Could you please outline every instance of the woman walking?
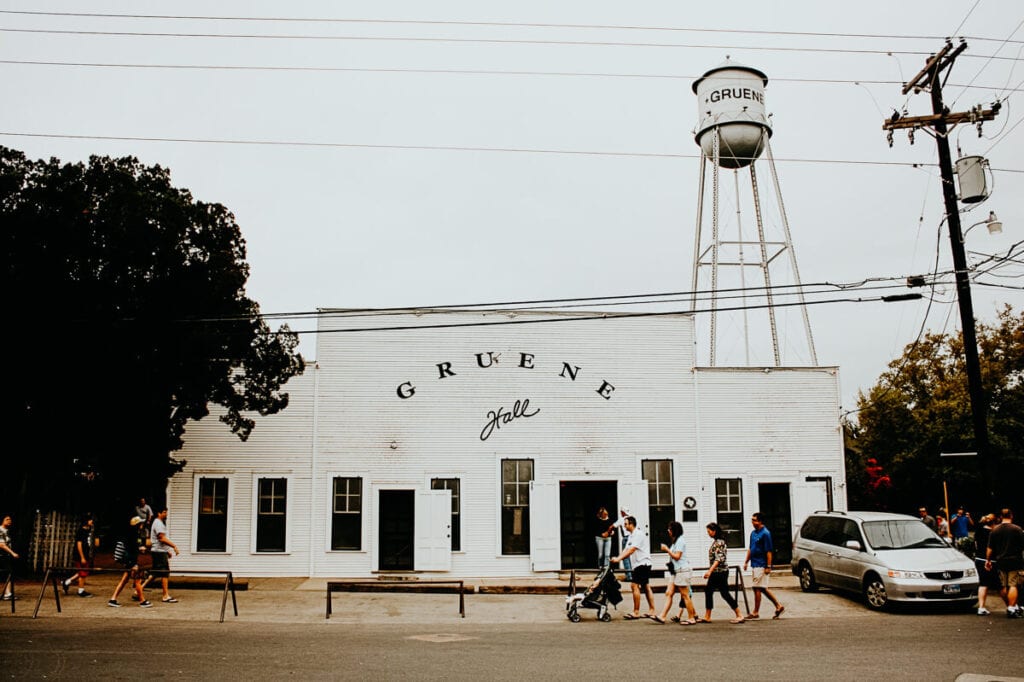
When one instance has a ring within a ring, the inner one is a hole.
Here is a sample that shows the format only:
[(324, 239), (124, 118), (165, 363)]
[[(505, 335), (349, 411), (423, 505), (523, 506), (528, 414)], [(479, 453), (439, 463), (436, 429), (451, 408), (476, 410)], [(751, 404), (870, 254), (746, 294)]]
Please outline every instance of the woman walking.
[[(661, 544), (661, 550), (668, 553), (672, 570), (672, 574), (666, 589), (666, 600), (665, 605), (660, 615), (653, 618), (656, 622), (664, 623), (673, 602), (673, 594), (678, 591), (681, 597), (679, 616), (672, 619), (686, 625), (697, 624), (696, 612), (690, 596), (690, 585), (692, 574), (692, 569), (686, 555), (686, 544), (683, 538), (683, 529), (679, 521), (671, 521), (667, 527), (671, 545)], [(685, 602), (688, 615), (688, 620), (682, 620), (682, 607)]]
[(986, 514), (979, 521), (974, 533), (975, 551), (975, 562), (977, 569), (979, 581), (977, 615), (982, 616), (990, 615), (990, 611), (986, 607), (987, 594), (990, 588), (997, 593), (1000, 589), (1000, 583), (998, 575), (994, 569), (986, 569), (985, 564), (989, 537), (992, 531), (995, 520), (995, 514)]
[(740, 613), (737, 600), (728, 592), (728, 579), (727, 548), (725, 541), (721, 538), (722, 532), (720, 526), (715, 521), (706, 525), (708, 535), (713, 539), (708, 553), (710, 568), (703, 576), (707, 581), (705, 588), (705, 602), (706, 612), (703, 621), (712, 622), (713, 596), (717, 589), (722, 597), (734, 612), (735, 618), (729, 621), (733, 624), (742, 624), (744, 620)]

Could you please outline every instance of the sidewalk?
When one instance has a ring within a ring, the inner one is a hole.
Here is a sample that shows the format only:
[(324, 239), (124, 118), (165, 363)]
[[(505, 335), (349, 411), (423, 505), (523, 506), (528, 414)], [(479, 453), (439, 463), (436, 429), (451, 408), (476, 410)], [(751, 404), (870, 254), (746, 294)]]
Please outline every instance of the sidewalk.
[[(370, 592), (335, 592), (332, 596), (333, 614), (326, 620), (326, 578), (247, 578), (247, 590), (237, 591), (238, 617), (233, 615), (231, 596), (227, 597), (224, 627), (237, 623), (380, 624), (412, 621), (437, 624), (508, 623), (546, 623), (565, 622), (565, 597), (568, 593), (568, 580), (553, 578), (488, 578), (466, 579), (465, 618), (459, 616), (459, 598), (456, 593)], [(180, 601), (176, 604), (161, 604), (159, 586), (146, 592), (155, 607), (141, 610), (126, 588), (119, 597), (122, 608), (109, 608), (106, 603), (119, 577), (113, 573), (90, 576), (87, 586), (94, 598), (77, 598), (73, 589), (69, 595), (60, 595), (62, 613), (58, 613), (51, 588), (46, 587), (37, 621), (43, 626), (54, 619), (149, 620), (167, 619), (218, 623), (224, 591), (212, 581), (200, 589), (172, 586), (170, 593)], [(828, 593), (810, 594), (800, 593), (796, 577), (780, 574), (773, 577), (773, 588), (787, 609), (784, 618), (829, 617), (840, 615), (878, 617), (855, 601)], [(16, 615), (11, 616), (9, 603), (0, 602), (0, 628), (4, 619), (13, 617), (31, 619), (42, 584), (30, 581), (17, 583)], [(629, 583), (623, 583), (624, 602), (611, 612), (617, 621), (630, 609)], [(664, 579), (653, 580), (657, 608), (664, 604)], [(729, 612), (718, 599), (715, 614), (724, 617)], [(584, 622), (595, 619), (596, 611), (583, 611)], [(593, 576), (587, 571), (577, 579), (583, 585)], [(700, 610), (703, 601), (698, 587), (697, 605)], [(749, 604), (754, 603), (749, 586), (746, 591)]]

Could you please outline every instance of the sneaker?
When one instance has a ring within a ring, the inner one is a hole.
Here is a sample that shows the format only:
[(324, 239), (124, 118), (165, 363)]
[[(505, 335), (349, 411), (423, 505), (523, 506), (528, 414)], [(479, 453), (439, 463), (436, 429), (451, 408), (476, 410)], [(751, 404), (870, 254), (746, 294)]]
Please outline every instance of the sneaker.
[(981, 616), (985, 616), (990, 615), (990, 611), (983, 607), (979, 607), (977, 611), (977, 615)]
[(1024, 610), (1019, 606), (1013, 610), (1007, 610), (1007, 618), (1024, 618)]
[(93, 594), (89, 592), (84, 590), (80, 590), (77, 594), (78, 597), (83, 598), (90, 598), (94, 596)]
[(131, 600), (134, 601), (139, 601), (139, 599), (138, 595), (134, 594), (131, 595)]
[(70, 582), (66, 581), (62, 581), (62, 588), (65, 595), (68, 595), (70, 586)]
[(12, 595), (8, 594), (10, 595), (4, 595), (2, 598), (3, 601), (15, 601), (19, 599), (19, 597)]
[(140, 602), (139, 606), (142, 608), (150, 608), (154, 605), (148, 600)]
[(112, 599), (107, 601), (109, 602), (107, 603), (108, 607), (113, 607), (117, 608), (121, 607), (121, 604), (116, 600)]
[(178, 600), (172, 597), (162, 598), (162, 603), (178, 603)]

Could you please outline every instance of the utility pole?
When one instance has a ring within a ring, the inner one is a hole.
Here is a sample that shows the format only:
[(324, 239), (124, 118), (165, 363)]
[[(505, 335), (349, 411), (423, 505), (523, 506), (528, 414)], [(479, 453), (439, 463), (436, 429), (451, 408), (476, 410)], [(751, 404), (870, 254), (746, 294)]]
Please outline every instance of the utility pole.
[(948, 137), (949, 128), (964, 122), (978, 125), (980, 135), (982, 122), (993, 120), (1000, 109), (998, 102), (989, 109), (978, 107), (966, 112), (951, 113), (942, 100), (943, 72), (949, 69), (955, 60), (968, 46), (963, 38), (955, 48), (948, 38), (945, 45), (937, 54), (930, 56), (923, 69), (903, 86), (902, 93), (930, 91), (933, 116), (906, 117), (897, 112), (883, 123), (883, 129), (888, 131), (888, 140), (891, 147), (893, 130), (907, 129), (912, 144), (914, 130), (930, 128), (937, 143), (941, 180), (955, 274), (959, 310), (961, 319), (966, 371), (972, 411), (974, 437), (985, 488), (986, 502), (992, 502), (996, 468), (989, 446), (987, 427), (987, 403), (982, 384), (969, 275), (961, 226)]

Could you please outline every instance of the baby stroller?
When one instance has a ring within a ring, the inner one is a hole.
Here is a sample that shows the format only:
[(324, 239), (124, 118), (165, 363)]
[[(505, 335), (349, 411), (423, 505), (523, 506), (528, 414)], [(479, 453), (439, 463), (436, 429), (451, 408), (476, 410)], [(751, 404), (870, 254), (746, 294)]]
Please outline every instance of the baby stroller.
[(604, 622), (610, 621), (609, 604), (616, 607), (623, 599), (620, 590), (621, 586), (610, 567), (603, 567), (588, 588), (583, 592), (576, 593), (575, 573), (573, 573), (568, 595), (566, 599), (567, 618), (574, 623), (581, 621), (579, 609), (596, 609), (598, 613), (598, 619)]

